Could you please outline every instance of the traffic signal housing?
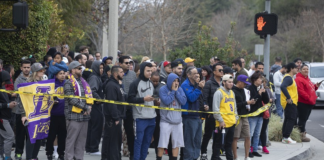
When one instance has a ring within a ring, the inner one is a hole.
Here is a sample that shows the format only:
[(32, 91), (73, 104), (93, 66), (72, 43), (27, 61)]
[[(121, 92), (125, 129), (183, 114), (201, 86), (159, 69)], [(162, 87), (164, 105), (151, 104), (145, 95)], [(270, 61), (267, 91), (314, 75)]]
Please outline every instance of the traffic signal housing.
[(276, 14), (270, 13), (272, 14), (266, 13), (259, 13), (255, 15), (254, 30), (254, 32), (258, 35), (263, 36), (268, 34), (273, 35), (277, 33), (278, 17)]

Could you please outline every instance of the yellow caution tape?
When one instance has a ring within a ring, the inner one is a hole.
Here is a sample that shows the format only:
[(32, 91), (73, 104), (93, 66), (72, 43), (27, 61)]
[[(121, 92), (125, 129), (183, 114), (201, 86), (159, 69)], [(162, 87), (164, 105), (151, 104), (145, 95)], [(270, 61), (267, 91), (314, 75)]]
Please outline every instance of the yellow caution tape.
[[(126, 102), (122, 102), (110, 100), (93, 98), (89, 98), (80, 96), (71, 95), (53, 94), (37, 93), (25, 92), (17, 91), (13, 91), (2, 89), (0, 89), (0, 92), (10, 93), (10, 94), (14, 93), (21, 94), (26, 94), (33, 95), (44, 96), (46, 95), (53, 96), (61, 98), (75, 98), (87, 100), (85, 99), (91, 99), (98, 102), (106, 103), (110, 103), (119, 105), (138, 106), (136, 107), (151, 108), (156, 109), (173, 111), (188, 112), (199, 113), (216, 114), (231, 115), (235, 115), (232, 113), (215, 112), (209, 111), (199, 111), (193, 110), (181, 109), (165, 107), (156, 106), (152, 106), (141, 104), (130, 103)], [(245, 115), (239, 116), (241, 117), (245, 117), (258, 115), (266, 110), (266, 109), (263, 108), (268, 106), (268, 104), (267, 104), (256, 111), (256, 112)]]

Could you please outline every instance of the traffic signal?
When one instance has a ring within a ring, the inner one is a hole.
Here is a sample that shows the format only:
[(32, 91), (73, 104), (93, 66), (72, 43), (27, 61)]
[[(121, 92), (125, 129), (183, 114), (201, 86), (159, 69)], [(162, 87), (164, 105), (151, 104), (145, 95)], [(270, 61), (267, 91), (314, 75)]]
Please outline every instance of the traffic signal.
[(28, 6), (26, 2), (18, 2), (13, 5), (13, 25), (14, 25), (18, 28), (23, 28), (23, 29), (27, 28), (28, 24)]
[(255, 15), (254, 30), (254, 32), (258, 35), (262, 35), (260, 36), (266, 35), (268, 34), (273, 35), (277, 33), (278, 17), (276, 14), (270, 13), (272, 14), (264, 13), (259, 13)]

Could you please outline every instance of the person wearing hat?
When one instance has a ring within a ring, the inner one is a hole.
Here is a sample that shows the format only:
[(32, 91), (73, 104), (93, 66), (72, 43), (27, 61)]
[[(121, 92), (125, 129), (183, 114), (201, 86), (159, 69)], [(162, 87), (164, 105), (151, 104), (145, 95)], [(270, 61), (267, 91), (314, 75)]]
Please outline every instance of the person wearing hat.
[[(233, 82), (233, 76), (229, 75), (224, 75), (222, 78), (222, 86), (215, 92), (213, 102), (213, 112), (218, 112), (214, 114), (216, 130), (213, 139), (213, 151), (211, 159), (221, 159), (220, 156), (220, 150), (222, 146), (223, 145), (226, 153), (226, 159), (228, 160), (233, 159), (232, 149), (232, 145), (235, 127), (235, 125), (239, 117), (237, 115), (237, 107), (235, 99), (235, 95), (233, 91), (232, 92)], [(218, 113), (220, 112), (227, 113), (232, 113), (232, 115), (220, 114)], [(226, 136), (222, 133), (222, 130), (225, 130)], [(221, 144), (223, 140), (225, 144)]]
[(180, 85), (181, 85), (182, 80), (181, 80), (183, 72), (183, 62), (182, 64), (181, 60), (176, 60), (171, 63), (172, 73), (176, 74), (178, 76)]
[[(13, 130), (12, 129), (9, 120), (11, 120), (11, 116), (12, 108), (13, 108), (18, 104), (14, 101), (10, 102), (8, 94), (4, 92), (0, 92), (0, 118), (2, 121), (2, 123), (0, 123), (0, 134), (3, 140), (3, 151), (6, 157), (2, 157), (3, 155), (0, 156), (6, 160), (11, 160), (11, 149), (15, 139)], [(10, 80), (10, 75), (7, 71), (3, 70), (0, 73), (0, 79), (1, 89), (5, 89), (5, 84), (13, 84)]]
[(223, 71), (224, 75), (230, 75), (234, 77), (234, 73), (232, 69), (232, 68), (225, 66), (224, 67)]
[[(45, 71), (45, 67), (42, 66), (41, 63), (34, 63), (31, 67), (31, 75), (27, 78), (27, 82), (36, 82), (41, 81), (43, 80), (43, 76)], [(37, 159), (38, 153), (41, 145), (41, 141), (39, 138), (33, 145), (31, 142), (29, 138), (27, 138), (26, 145), (26, 159)], [(24, 125), (27, 120), (28, 122), (28, 118), (26, 117), (26, 113), (22, 105), (18, 107), (18, 113), (21, 114), (21, 121)], [(23, 136), (29, 137), (28, 129), (26, 129), (26, 135)], [(17, 103), (22, 103), (21, 101)]]
[[(65, 155), (64, 159), (68, 160), (72, 160), (73, 158), (78, 159), (83, 159), (86, 141), (88, 126), (88, 122), (90, 118), (91, 108), (92, 103), (93, 105), (93, 100), (89, 99), (65, 98), (65, 111), (67, 134), (66, 142)], [(82, 77), (82, 69), (81, 65), (78, 61), (74, 61), (67, 67), (70, 73), (68, 76), (69, 79), (65, 81), (64, 88), (64, 94), (66, 95), (77, 96), (88, 97), (92, 98), (92, 93), (91, 89), (89, 85)]]
[[(235, 85), (232, 89), (235, 95), (236, 105), (237, 103), (237, 109), (238, 115), (244, 115), (249, 114), (250, 106), (250, 104), (255, 104), (254, 98), (250, 100), (250, 94), (249, 90), (245, 89), (246, 85), (252, 85), (250, 84), (248, 76), (244, 75), (240, 75), (237, 77), (237, 81)], [(238, 159), (237, 152), (237, 144), (238, 140), (240, 137), (244, 138), (245, 142), (244, 141), (245, 151), (245, 159), (243, 160), (250, 160), (249, 156), (250, 142), (250, 135), (249, 122), (247, 117), (242, 117), (240, 120), (239, 124), (235, 127), (233, 143), (232, 142), (232, 146), (234, 157), (234, 159)]]
[(280, 88), (281, 90), (281, 104), (285, 111), (284, 112), (284, 121), (282, 131), (283, 137), (282, 142), (288, 144), (293, 144), (297, 142), (293, 140), (290, 137), (290, 135), (297, 119), (298, 111), (297, 113), (298, 97), (298, 91), (296, 83), (293, 77), (298, 73), (298, 66), (294, 63), (290, 63), (288, 64), (287, 65), (287, 72), (283, 78), (283, 80)]
[(170, 74), (172, 70), (171, 69), (171, 63), (168, 61), (164, 61), (161, 67), (160, 74), (160, 82), (165, 81), (163, 80), (167, 78), (166, 77)]
[[(54, 159), (53, 156), (53, 152), (55, 156), (55, 159), (62, 160), (64, 159), (65, 143), (67, 131), (66, 130), (66, 122), (64, 113), (65, 103), (64, 98), (56, 97), (54, 97), (54, 104), (51, 110), (50, 125), (49, 131), (46, 143), (46, 153), (48, 160), (50, 160)], [(60, 70), (58, 70), (53, 73), (55, 76), (55, 94), (64, 94), (65, 73), (66, 71), (67, 73), (67, 67), (65, 67)], [(57, 141), (58, 143), (53, 147), (56, 138), (57, 136)]]
[(184, 62), (187, 63), (187, 67), (192, 66), (194, 66), (194, 61), (196, 60), (189, 57), (187, 57)]

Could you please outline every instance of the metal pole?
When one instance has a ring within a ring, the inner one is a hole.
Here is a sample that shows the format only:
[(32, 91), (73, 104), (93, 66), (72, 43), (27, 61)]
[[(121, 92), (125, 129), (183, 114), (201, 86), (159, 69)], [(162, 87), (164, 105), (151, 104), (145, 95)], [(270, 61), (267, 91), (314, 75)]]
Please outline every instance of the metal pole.
[[(265, 39), (264, 48), (264, 72), (267, 78), (269, 78), (270, 70), (270, 34), (268, 34)], [(265, 3), (265, 11), (267, 11), (270, 15), (271, 11), (271, 0), (266, 0)]]
[(110, 0), (109, 3), (109, 28), (108, 47), (109, 45), (108, 51), (108, 55), (113, 56), (113, 60), (114, 60), (113, 64), (117, 59), (118, 41), (118, 16), (119, 4), (119, 0)]

